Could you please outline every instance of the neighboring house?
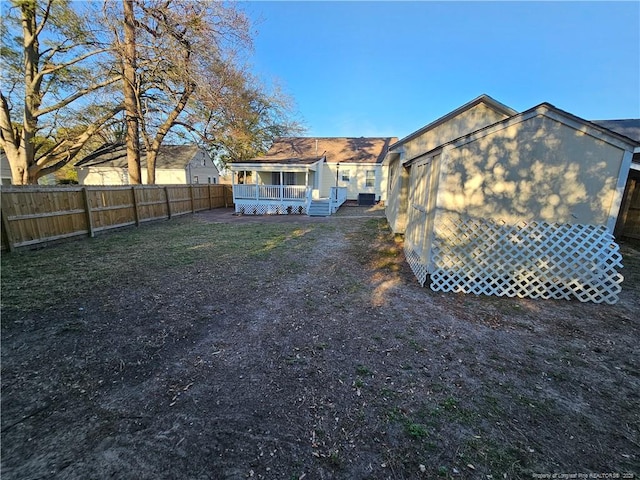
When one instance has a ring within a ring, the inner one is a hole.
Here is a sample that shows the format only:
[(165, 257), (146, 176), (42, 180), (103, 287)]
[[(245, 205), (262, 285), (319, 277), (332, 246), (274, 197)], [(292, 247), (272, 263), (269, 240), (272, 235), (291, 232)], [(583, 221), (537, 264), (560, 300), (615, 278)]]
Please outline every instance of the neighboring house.
[(12, 175), (10, 165), (8, 161), (7, 157), (4, 152), (0, 152), (0, 177), (2, 185), (12, 185)]
[(234, 201), (237, 212), (255, 214), (286, 213), (305, 213), (311, 215), (330, 215), (346, 200), (372, 201), (386, 201), (387, 185), (387, 169), (383, 164), (388, 148), (396, 139), (391, 137), (381, 138), (338, 138), (289, 137), (276, 139), (270, 149), (264, 156), (246, 161), (230, 163), (229, 167), (233, 174)]
[(408, 262), (422, 285), (429, 274), (433, 290), (551, 298), (576, 297), (583, 301), (616, 302), (622, 278), (615, 270), (620, 260), (612, 236), (633, 154), (640, 144), (627, 137), (572, 115), (545, 103), (519, 114), (486, 96), (482, 96), (392, 145), (387, 159), (390, 169), (389, 198), (386, 211), (392, 230), (405, 233), (405, 251)]
[[(616, 225), (615, 232), (616, 236), (635, 238), (640, 240), (640, 152), (636, 152), (633, 156), (618, 218)], [(601, 120), (593, 121), (593, 123), (617, 133), (625, 136), (640, 143), (640, 119), (627, 119), (623, 120)]]
[[(12, 185), (12, 177), (11, 168), (6, 155), (4, 152), (0, 152), (0, 177), (2, 185)], [(48, 174), (38, 179), (38, 184), (43, 185), (55, 185), (56, 183), (55, 174)]]
[[(159, 151), (156, 162), (156, 184), (219, 184), (219, 172), (213, 161), (207, 152), (196, 145), (162, 145)], [(126, 153), (126, 148), (124, 144), (106, 144), (101, 147), (75, 164), (78, 171), (78, 180), (81, 185), (129, 185), (128, 167)], [(147, 183), (146, 154), (141, 151), (142, 183)]]

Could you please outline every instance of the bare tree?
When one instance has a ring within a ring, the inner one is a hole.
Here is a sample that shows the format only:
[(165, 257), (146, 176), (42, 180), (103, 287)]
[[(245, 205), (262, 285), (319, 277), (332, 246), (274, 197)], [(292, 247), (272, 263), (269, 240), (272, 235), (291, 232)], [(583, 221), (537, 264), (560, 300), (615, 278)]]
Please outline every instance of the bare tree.
[[(135, 39), (135, 57), (131, 56), (130, 42), (117, 43), (124, 65), (135, 68), (135, 78), (129, 76), (124, 70), (125, 84), (131, 85), (131, 91), (124, 93), (127, 104), (127, 118), (137, 111), (141, 137), (146, 151), (147, 173), (147, 183), (155, 183), (156, 160), (160, 148), (167, 135), (178, 125), (195, 93), (209, 89), (217, 82), (209, 76), (214, 69), (212, 65), (234, 64), (236, 51), (250, 47), (249, 23), (247, 19), (236, 7), (217, 2), (194, 2), (190, 0), (123, 0), (126, 30), (134, 24), (135, 30), (130, 38)], [(137, 106), (129, 108), (129, 99), (135, 89)], [(118, 25), (114, 24), (117, 40), (118, 36)], [(131, 127), (129, 138), (133, 138), (133, 127)]]
[[(98, 95), (121, 79), (119, 72), (111, 70), (111, 63), (108, 58), (109, 49), (99, 42), (95, 25), (89, 25), (90, 14), (73, 11), (67, 0), (13, 0), (11, 7), (2, 15), (2, 84), (0, 90), (0, 143), (6, 154), (11, 167), (13, 184), (37, 183), (39, 177), (55, 171), (75, 158), (89, 139), (114, 117), (122, 108), (119, 102), (110, 101)], [(91, 3), (82, 6), (91, 9)]]
[(224, 72), (215, 76), (217, 82), (205, 91), (199, 91), (195, 96), (186, 121), (180, 125), (195, 135), (211, 150), (216, 152), (217, 158), (224, 164), (231, 161), (245, 160), (259, 156), (267, 151), (276, 137), (298, 135), (306, 131), (301, 121), (297, 120), (293, 100), (277, 87), (268, 89), (256, 78), (246, 71), (235, 71), (227, 66)]

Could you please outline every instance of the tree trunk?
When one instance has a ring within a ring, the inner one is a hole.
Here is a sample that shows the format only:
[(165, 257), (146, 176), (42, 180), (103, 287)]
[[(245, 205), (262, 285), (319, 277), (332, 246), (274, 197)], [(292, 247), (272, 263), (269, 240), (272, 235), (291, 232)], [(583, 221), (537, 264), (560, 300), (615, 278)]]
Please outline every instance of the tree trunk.
[(30, 168), (35, 162), (35, 139), (38, 121), (34, 114), (39, 108), (41, 104), (39, 92), (39, 82), (36, 78), (37, 76), (40, 58), (37, 31), (36, 6), (34, 0), (21, 4), (21, 10), (23, 33), (24, 62), (25, 72), (25, 100), (22, 132), (20, 134), (20, 143), (18, 147), (18, 155), (16, 169), (12, 168), (12, 176), (21, 184), (37, 183), (37, 177), (30, 172)]
[(124, 100), (127, 130), (126, 131), (126, 144), (129, 180), (130, 184), (141, 184), (141, 176), (139, 134), (139, 117), (137, 97), (136, 66), (135, 22), (133, 6), (133, 0), (123, 0), (124, 16), (124, 37), (125, 41), (122, 59), (124, 80), (123, 85)]

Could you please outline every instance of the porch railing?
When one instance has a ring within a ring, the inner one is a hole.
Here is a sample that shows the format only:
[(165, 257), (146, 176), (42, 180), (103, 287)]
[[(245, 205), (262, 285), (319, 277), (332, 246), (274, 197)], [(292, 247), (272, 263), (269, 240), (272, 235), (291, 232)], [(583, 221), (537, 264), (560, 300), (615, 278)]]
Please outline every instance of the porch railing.
[(331, 213), (335, 213), (339, 208), (347, 199), (347, 187), (330, 187), (330, 201)]
[(310, 187), (303, 185), (272, 185), (238, 184), (233, 186), (233, 194), (234, 200), (247, 200), (286, 201), (295, 201), (306, 202), (310, 191)]

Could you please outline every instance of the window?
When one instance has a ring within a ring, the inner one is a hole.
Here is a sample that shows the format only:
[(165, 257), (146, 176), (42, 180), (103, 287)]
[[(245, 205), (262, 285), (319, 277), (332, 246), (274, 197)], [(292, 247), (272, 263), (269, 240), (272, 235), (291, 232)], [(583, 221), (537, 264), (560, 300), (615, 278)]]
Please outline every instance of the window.
[(293, 172), (285, 172), (284, 179), (285, 186), (286, 185), (295, 185), (295, 173)]
[[(283, 184), (286, 185), (295, 185), (295, 172), (282, 172)], [(281, 172), (272, 172), (272, 185), (280, 185)]]
[(210, 184), (212, 183), (212, 178), (211, 177), (207, 177), (209, 185)]
[(373, 170), (368, 170), (367, 172), (366, 170), (366, 175), (365, 186), (368, 187), (375, 187), (375, 173), (377, 173)]
[(350, 180), (350, 172), (347, 168), (347, 170), (342, 170), (341, 173), (341, 180), (344, 182), (349, 182)]
[(217, 184), (217, 180), (214, 176), (213, 180), (213, 184)]
[(199, 183), (199, 179), (197, 175), (196, 175), (194, 176), (193, 177), (193, 183), (197, 184)]

